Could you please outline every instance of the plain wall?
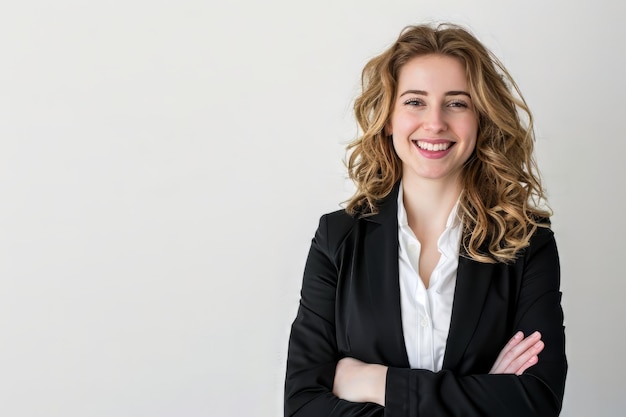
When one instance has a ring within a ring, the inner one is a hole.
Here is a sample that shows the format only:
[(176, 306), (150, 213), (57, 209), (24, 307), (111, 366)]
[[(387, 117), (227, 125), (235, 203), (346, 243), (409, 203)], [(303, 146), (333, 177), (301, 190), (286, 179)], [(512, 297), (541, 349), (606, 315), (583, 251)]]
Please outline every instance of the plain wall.
[(0, 17), (0, 416), (280, 416), (289, 326), (296, 313), (304, 261), (320, 215), (336, 209), (353, 191), (343, 168), (344, 147), (357, 133), (351, 110), (363, 64), (393, 42), (404, 25), (429, 21), (452, 21), (467, 26), (503, 60), (520, 86), (536, 118), (537, 156), (555, 215), (553, 221), (561, 256), (569, 370), (563, 416), (620, 416), (626, 407), (623, 321), (625, 316), (623, 267), (625, 151), (624, 14), (616, 1), (384, 1), (371, 0), (269, 1), (133, 0), (97, 2), (32, 0), (3, 2)]

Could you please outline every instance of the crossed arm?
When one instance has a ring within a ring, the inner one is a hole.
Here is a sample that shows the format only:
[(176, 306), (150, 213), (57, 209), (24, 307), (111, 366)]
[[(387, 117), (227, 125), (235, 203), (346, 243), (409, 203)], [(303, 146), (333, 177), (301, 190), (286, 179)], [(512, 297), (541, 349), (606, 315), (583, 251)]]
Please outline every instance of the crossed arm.
[[(497, 305), (486, 314), (496, 314), (511, 301), (515, 303), (515, 315), (501, 319), (510, 321), (510, 326), (528, 335), (515, 334), (499, 353), (493, 364), (479, 364), (479, 344), (489, 340), (489, 327), (482, 327), (479, 334), (473, 336), (474, 343), (460, 369), (445, 369), (439, 372), (399, 367), (384, 360), (369, 364), (343, 355), (350, 343), (349, 336), (338, 330), (335, 313), (338, 287), (338, 271), (351, 266), (348, 261), (343, 262), (339, 257), (351, 253), (358, 242), (349, 242), (349, 247), (336, 248), (336, 241), (345, 242), (338, 237), (329, 245), (327, 220), (323, 218), (310, 251), (303, 283), (301, 303), (291, 334), (285, 388), (285, 416), (417, 417), (425, 414), (430, 417), (487, 416), (556, 416), (560, 411), (567, 365), (564, 350), (563, 317), (560, 305), (558, 258), (552, 233), (546, 230), (537, 236), (525, 256), (523, 269), (515, 269), (524, 276), (509, 276), (521, 285), (513, 300), (507, 300), (512, 289), (499, 289), (501, 296), (488, 299)], [(379, 350), (369, 356), (376, 358), (387, 353)], [(398, 346), (399, 340), (391, 341), (387, 346)], [(334, 223), (331, 230), (338, 230)], [(541, 359), (536, 358), (541, 351)]]
[[(339, 361), (336, 368), (333, 386), (333, 394), (339, 398), (353, 402), (370, 402), (384, 406), (387, 367), (379, 364), (369, 364), (347, 356)], [(489, 373), (494, 374), (510, 374), (521, 375), (524, 371), (538, 362), (538, 354), (543, 350), (544, 346), (539, 332), (535, 332), (525, 338), (520, 330), (509, 341), (501, 351)]]

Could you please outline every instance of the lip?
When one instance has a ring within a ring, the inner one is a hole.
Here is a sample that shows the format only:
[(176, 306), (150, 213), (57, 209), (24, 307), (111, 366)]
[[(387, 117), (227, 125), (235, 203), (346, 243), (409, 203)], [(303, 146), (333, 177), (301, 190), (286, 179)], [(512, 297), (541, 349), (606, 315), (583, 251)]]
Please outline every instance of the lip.
[[(426, 158), (431, 159), (439, 159), (444, 157), (449, 154), (451, 150), (457, 142), (445, 139), (425, 139), (421, 138), (419, 139), (410, 140), (415, 148), (420, 154)], [(444, 143), (450, 143), (450, 146), (446, 150), (432, 151), (420, 148), (417, 144), (418, 141), (422, 142), (426, 142), (434, 145)]]

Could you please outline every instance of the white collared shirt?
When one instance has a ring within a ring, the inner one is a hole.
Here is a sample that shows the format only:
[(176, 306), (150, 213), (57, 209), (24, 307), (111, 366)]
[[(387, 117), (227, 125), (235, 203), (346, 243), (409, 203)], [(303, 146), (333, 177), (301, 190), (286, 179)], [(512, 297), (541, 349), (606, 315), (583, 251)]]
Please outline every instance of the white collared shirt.
[(451, 318), (458, 264), (462, 224), (457, 215), (458, 200), (448, 217), (445, 229), (439, 238), (437, 244), (441, 256), (431, 275), (428, 290), (419, 275), (420, 243), (409, 226), (406, 212), (403, 202), (403, 192), (401, 184), (398, 196), (399, 269), (402, 322), (405, 343), (410, 366), (414, 369), (425, 369), (433, 371), (441, 371)]

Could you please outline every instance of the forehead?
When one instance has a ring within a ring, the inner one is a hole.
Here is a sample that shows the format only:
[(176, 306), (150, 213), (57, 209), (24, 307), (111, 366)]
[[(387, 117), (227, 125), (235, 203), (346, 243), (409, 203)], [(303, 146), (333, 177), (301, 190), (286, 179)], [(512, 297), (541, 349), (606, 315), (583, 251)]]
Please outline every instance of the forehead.
[(468, 84), (464, 66), (459, 59), (445, 55), (440, 55), (431, 54), (427, 55), (417, 56), (412, 58), (400, 68), (398, 79), (399, 94), (404, 88), (416, 89), (427, 91), (467, 90)]

